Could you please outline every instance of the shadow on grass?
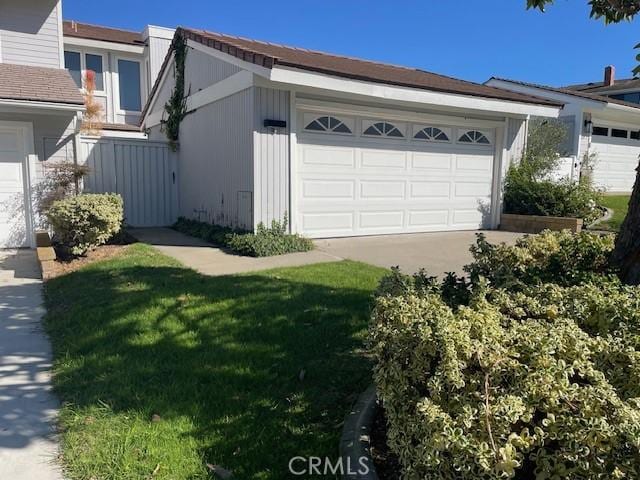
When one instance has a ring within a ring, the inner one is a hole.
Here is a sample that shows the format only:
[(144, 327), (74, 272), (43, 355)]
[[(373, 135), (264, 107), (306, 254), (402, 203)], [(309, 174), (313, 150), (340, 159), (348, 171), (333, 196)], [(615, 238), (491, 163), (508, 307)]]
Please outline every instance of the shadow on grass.
[[(82, 414), (84, 407), (104, 406), (110, 414), (126, 413), (150, 420), (155, 413), (166, 426), (188, 420), (190, 427), (181, 431), (176, 441), (194, 441), (202, 462), (197, 471), (166, 471), (168, 478), (206, 478), (204, 462), (219, 464), (232, 470), (236, 478), (288, 478), (287, 465), (290, 458), (297, 455), (336, 457), (342, 419), (354, 400), (370, 381), (370, 366), (362, 351), (372, 290), (383, 271), (349, 261), (255, 275), (206, 278), (192, 271), (168, 265), (156, 266), (117, 264), (87, 269), (49, 282), (46, 293), (49, 312), (46, 323), (53, 342), (56, 361), (56, 389), (67, 407)], [(151, 453), (144, 461), (153, 468), (156, 461)], [(166, 449), (172, 448), (172, 438), (166, 438)]]

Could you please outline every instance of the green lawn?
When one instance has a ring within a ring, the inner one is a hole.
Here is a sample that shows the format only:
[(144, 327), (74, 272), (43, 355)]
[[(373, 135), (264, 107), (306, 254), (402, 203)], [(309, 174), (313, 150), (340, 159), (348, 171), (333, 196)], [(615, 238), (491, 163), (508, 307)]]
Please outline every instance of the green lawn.
[(627, 212), (630, 195), (612, 195), (603, 197), (603, 205), (608, 208), (612, 209), (614, 212), (612, 219), (599, 224), (594, 228), (599, 229), (618, 232), (627, 213)]
[(290, 457), (298, 455), (336, 458), (342, 420), (359, 393), (371, 382), (370, 365), (363, 353), (371, 296), (385, 270), (354, 262), (340, 262), (237, 276), (209, 278), (185, 268), (146, 245), (134, 245), (121, 257), (88, 266), (82, 270), (46, 283), (47, 327), (54, 346), (55, 387), (64, 404), (60, 416), (64, 461), (69, 479), (196, 479), (213, 478), (205, 464), (222, 465), (238, 479), (288, 479), (287, 466)]

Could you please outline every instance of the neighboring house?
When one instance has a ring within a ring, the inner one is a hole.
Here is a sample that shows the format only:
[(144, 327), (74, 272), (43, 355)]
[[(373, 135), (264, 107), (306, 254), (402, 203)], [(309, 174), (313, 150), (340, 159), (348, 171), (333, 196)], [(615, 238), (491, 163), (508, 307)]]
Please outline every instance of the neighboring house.
[(610, 192), (626, 193), (632, 191), (640, 156), (640, 79), (615, 80), (615, 71), (613, 67), (606, 67), (603, 82), (570, 86), (558, 88), (499, 78), (493, 78), (488, 81), (487, 85), (520, 93), (542, 97), (565, 104), (560, 117), (567, 125), (569, 134), (566, 150), (569, 159), (563, 173), (578, 179), (585, 158), (589, 158), (593, 168), (593, 178), (596, 185)]
[[(511, 160), (520, 156), (524, 145), (526, 119), (530, 116), (558, 117), (563, 101), (476, 84), (415, 69), (384, 64), (191, 29), (181, 28), (175, 33), (187, 40), (185, 83), (187, 114), (180, 126), (178, 193), (181, 216), (249, 229), (289, 215), (292, 231), (312, 237), (325, 237), (496, 228), (502, 207), (501, 180)], [(165, 139), (160, 127), (165, 104), (175, 86), (174, 57), (168, 56), (144, 110), (142, 124), (153, 140)]]
[(93, 70), (96, 74), (96, 89), (94, 96), (102, 106), (104, 129), (110, 135), (117, 135), (113, 132), (139, 132), (139, 122), (142, 109), (163, 62), (175, 30), (149, 25), (141, 32), (136, 32), (93, 25), (72, 21), (63, 21), (64, 63), (77, 85), (82, 88), (87, 70)]
[(44, 161), (60, 159), (65, 160), (74, 159), (80, 115), (84, 108), (82, 97), (69, 73), (64, 68), (61, 3), (57, 0), (2, 0), (0, 7), (0, 247), (34, 246), (33, 226), (34, 218), (31, 199), (33, 185), (42, 177)]

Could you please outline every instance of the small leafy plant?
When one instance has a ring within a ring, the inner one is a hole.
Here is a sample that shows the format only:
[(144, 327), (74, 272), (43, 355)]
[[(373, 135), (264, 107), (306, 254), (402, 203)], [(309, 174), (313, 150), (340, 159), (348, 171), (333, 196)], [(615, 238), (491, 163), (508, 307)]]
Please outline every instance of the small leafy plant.
[(54, 202), (46, 213), (47, 219), (54, 232), (54, 241), (62, 253), (71, 256), (80, 256), (108, 241), (121, 230), (124, 218), (122, 197), (117, 194), (82, 194), (59, 200)]
[(296, 234), (287, 234), (288, 218), (286, 213), (282, 221), (273, 220), (270, 227), (266, 227), (262, 222), (257, 226), (256, 233), (236, 230), (229, 228), (189, 219), (181, 218), (174, 224), (173, 228), (181, 232), (204, 240), (219, 246), (227, 248), (236, 253), (247, 256), (260, 257), (279, 255), (288, 253), (309, 251), (314, 248), (311, 240)]

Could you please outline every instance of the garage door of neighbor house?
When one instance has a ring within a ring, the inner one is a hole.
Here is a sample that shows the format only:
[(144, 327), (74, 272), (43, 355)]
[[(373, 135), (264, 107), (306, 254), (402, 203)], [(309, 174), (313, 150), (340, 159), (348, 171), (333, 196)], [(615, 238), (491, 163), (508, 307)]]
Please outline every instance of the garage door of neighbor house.
[(454, 122), (420, 123), (361, 118), (347, 115), (300, 113), (298, 152), (296, 167), (297, 229), (308, 236), (318, 238), (326, 237), (477, 229), (489, 226), (490, 219), (495, 147), (495, 130), (477, 127), (456, 127)]
[(0, 122), (0, 248), (14, 248), (26, 246), (28, 242), (27, 233), (27, 217), (25, 195), (25, 178), (27, 178), (26, 157), (24, 137), (24, 129), (19, 127), (3, 126)]
[[(608, 136), (593, 135), (591, 150), (597, 153), (593, 174), (595, 184), (613, 192), (631, 192), (633, 187), (640, 156), (640, 139), (618, 138), (611, 136), (613, 129), (608, 129)], [(619, 134), (627, 131), (620, 129)]]
[(125, 210), (125, 222), (132, 227), (154, 227), (171, 225), (177, 219), (177, 168), (175, 156), (166, 143), (141, 140), (127, 140), (108, 138), (102, 138), (98, 140), (82, 139), (82, 153), (90, 171), (85, 181), (85, 191), (100, 193), (112, 192), (122, 194)]

